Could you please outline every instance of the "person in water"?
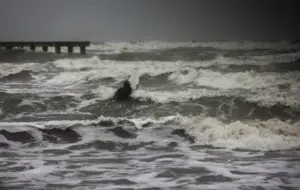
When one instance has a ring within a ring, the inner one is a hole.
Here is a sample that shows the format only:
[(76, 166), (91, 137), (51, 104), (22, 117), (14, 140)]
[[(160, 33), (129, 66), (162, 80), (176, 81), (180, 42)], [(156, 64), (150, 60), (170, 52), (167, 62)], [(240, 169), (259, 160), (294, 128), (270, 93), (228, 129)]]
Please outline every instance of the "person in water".
[(123, 87), (120, 88), (115, 92), (114, 99), (119, 100), (129, 100), (131, 99), (130, 95), (131, 96), (133, 90), (132, 89), (130, 82), (128, 80), (124, 81), (123, 86)]
[(137, 69), (136, 69), (133, 74), (130, 78), (124, 81), (123, 85), (124, 86), (120, 88), (115, 92), (114, 97), (115, 100), (131, 100), (131, 95), (133, 91), (138, 89), (139, 85), (139, 74)]

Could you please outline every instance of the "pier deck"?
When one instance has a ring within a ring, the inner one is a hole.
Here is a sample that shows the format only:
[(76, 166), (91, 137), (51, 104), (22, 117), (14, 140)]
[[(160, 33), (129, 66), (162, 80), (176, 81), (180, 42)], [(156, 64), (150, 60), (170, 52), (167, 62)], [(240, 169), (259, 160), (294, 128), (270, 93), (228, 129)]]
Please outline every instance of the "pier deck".
[(74, 47), (78, 47), (80, 48), (80, 52), (81, 54), (85, 54), (86, 52), (86, 47), (91, 45), (89, 41), (44, 41), (8, 41), (6, 42), (0, 42), (0, 47), (4, 47), (9, 50), (9, 49), (13, 49), (15, 47), (21, 48), (25, 47), (29, 47), (31, 51), (35, 51), (36, 47), (42, 47), (42, 49), (45, 53), (46, 52), (48, 51), (48, 47), (55, 47), (55, 52), (59, 54), (61, 53), (61, 47), (67, 47), (68, 49), (68, 53), (73, 53), (73, 51)]

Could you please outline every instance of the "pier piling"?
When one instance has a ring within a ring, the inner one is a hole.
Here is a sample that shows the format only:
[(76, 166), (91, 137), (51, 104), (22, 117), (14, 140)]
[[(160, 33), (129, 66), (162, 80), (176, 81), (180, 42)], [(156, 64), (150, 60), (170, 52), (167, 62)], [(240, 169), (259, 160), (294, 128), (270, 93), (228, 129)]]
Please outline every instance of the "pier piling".
[(35, 44), (30, 44), (30, 49), (31, 51), (35, 51), (36, 47), (35, 48)]
[(68, 46), (68, 53), (73, 53), (73, 46)]
[(61, 47), (58, 45), (56, 45), (55, 48), (55, 53), (60, 54), (61, 52)]
[(48, 46), (43, 46), (42, 48), (43, 52), (47, 52), (48, 50)]
[(80, 46), (80, 50), (81, 54), (86, 54), (86, 51), (85, 46)]

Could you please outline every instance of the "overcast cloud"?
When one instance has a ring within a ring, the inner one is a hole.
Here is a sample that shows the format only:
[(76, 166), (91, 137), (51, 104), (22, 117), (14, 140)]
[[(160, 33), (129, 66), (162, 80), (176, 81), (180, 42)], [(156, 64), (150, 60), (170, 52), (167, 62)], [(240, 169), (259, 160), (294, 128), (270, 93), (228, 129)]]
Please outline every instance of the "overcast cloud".
[(253, 0), (249, 1), (237, 0), (165, 0), (0, 0), (0, 40), (84, 40), (99, 41), (122, 40), (168, 40), (172, 41), (195, 40), (268, 40), (299, 39), (300, 31), (298, 26), (297, 14), (299, 14), (293, 1), (281, 1), (281, 4), (271, 0), (257, 1)]

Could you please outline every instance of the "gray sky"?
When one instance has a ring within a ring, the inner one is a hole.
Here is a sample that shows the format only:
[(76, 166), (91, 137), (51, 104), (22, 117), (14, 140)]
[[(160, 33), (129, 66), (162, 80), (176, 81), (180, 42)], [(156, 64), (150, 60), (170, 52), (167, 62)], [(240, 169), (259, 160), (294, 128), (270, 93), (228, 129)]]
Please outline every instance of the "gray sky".
[(194, 0), (0, 0), (0, 40), (84, 40), (99, 41), (122, 40), (165, 40), (170, 41), (199, 40), (266, 40), (299, 39), (300, 32), (297, 20), (297, 12), (295, 4), (291, 1), (284, 1), (280, 4), (277, 2), (269, 0), (260, 1), (252, 0)]

